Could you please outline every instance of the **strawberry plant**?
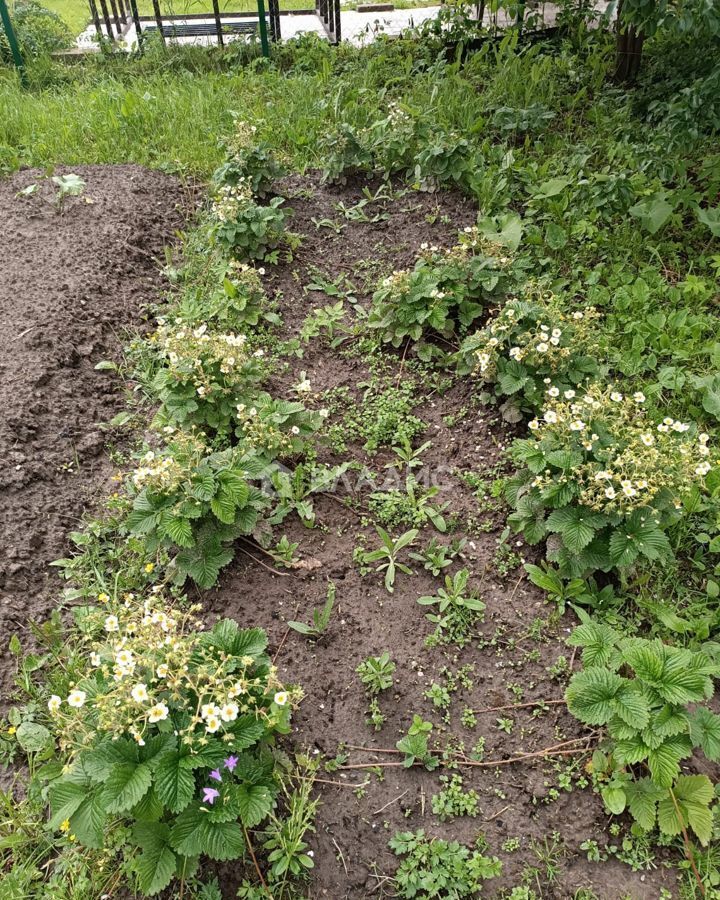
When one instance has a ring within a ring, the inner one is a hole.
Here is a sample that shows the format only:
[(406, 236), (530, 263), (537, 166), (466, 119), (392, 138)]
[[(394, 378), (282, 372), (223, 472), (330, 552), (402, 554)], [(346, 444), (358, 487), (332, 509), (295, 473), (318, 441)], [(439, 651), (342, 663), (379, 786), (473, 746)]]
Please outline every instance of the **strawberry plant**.
[(558, 563), (561, 574), (573, 578), (596, 571), (625, 570), (642, 560), (663, 561), (673, 557), (667, 530), (685, 514), (685, 505), (715, 482), (709, 476), (716, 462), (707, 434), (698, 434), (692, 425), (667, 417), (658, 424), (642, 409), (646, 398), (640, 391), (628, 397), (613, 388), (592, 385), (584, 395), (576, 399), (572, 390), (562, 392), (553, 385), (546, 391), (547, 401), (540, 417), (528, 423), (533, 437), (514, 441), (510, 455), (523, 468), (508, 483), (505, 496), (514, 508), (508, 522), (533, 545), (547, 538), (547, 559)]
[[(449, 251), (435, 247), (422, 247), (420, 256), (412, 270), (399, 271), (384, 279), (375, 292), (367, 325), (378, 332), (382, 341), (398, 347), (409, 341), (421, 359), (443, 358), (446, 352), (443, 348), (467, 330), (485, 311), (487, 306), (498, 296), (503, 296), (511, 284), (511, 258), (507, 249), (484, 238), (476, 228), (469, 228), (460, 235), (460, 242)], [(432, 340), (439, 339), (440, 345)]]
[(574, 674), (565, 693), (569, 711), (585, 724), (604, 727), (607, 736), (593, 759), (593, 772), (608, 811), (618, 815), (627, 809), (641, 828), (649, 832), (657, 826), (663, 835), (674, 836), (691, 829), (704, 845), (712, 835), (711, 805), (715, 796), (712, 783), (707, 776), (682, 774), (681, 764), (697, 747), (713, 762), (720, 762), (720, 717), (705, 706), (714, 693), (713, 679), (720, 675), (720, 666), (703, 652), (670, 646), (657, 639), (625, 638), (608, 626), (586, 619), (568, 638), (570, 645), (582, 648), (583, 671)]
[(481, 382), (494, 383), (496, 396), (510, 398), (510, 406), (534, 410), (543, 406), (548, 382), (560, 392), (578, 390), (589, 380), (597, 380), (602, 371), (598, 361), (602, 354), (601, 339), (598, 335), (598, 312), (590, 306), (569, 313), (553, 294), (536, 287), (528, 287), (522, 299), (511, 299), (488, 322), (483, 329), (470, 336), (463, 342), (458, 355), (460, 370), (464, 372), (473, 371)]
[(131, 507), (124, 526), (131, 534), (142, 535), (149, 553), (165, 548), (176, 552), (173, 562), (175, 578), (182, 583), (189, 575), (201, 588), (214, 585), (220, 570), (234, 557), (229, 543), (239, 535), (252, 533), (260, 515), (269, 506), (269, 498), (250, 482), (267, 472), (267, 464), (243, 446), (212, 453), (200, 440), (191, 436), (179, 435), (161, 451), (147, 451), (142, 463), (128, 479)]
[(119, 835), (133, 853), (132, 867), (142, 894), (153, 895), (192, 872), (200, 856), (226, 861), (243, 856), (246, 846), (244, 829), (256, 827), (271, 813), (277, 788), (273, 756), (268, 752), (275, 735), (289, 731), (290, 696), (276, 680), (266, 651), (267, 638), (261, 629), (241, 629), (231, 620), (220, 621), (208, 632), (199, 631), (196, 606), (184, 610), (174, 607), (157, 594), (96, 607), (85, 619), (84, 628), (91, 636), (85, 671), (67, 690), (66, 696), (52, 695), (47, 703), (59, 747), (69, 761), (49, 783), (50, 828), (70, 831), (81, 845), (95, 849), (113, 845)]

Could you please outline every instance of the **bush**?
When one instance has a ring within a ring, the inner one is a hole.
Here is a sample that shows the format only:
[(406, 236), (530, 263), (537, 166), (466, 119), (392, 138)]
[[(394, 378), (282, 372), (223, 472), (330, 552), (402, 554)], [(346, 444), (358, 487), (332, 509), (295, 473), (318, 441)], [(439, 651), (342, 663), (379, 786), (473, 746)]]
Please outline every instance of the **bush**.
[(211, 208), (212, 234), (225, 253), (242, 262), (257, 259), (265, 259), (271, 251), (277, 249), (283, 241), (285, 234), (284, 229), (285, 213), (279, 208), (285, 200), (278, 197), (272, 199), (268, 206), (260, 206), (254, 201), (251, 182), (243, 176), (234, 184), (226, 184), (219, 188)]
[(263, 198), (269, 193), (275, 180), (282, 174), (282, 170), (267, 142), (256, 142), (257, 126), (243, 121), (237, 121), (233, 137), (226, 144), (227, 159), (215, 172), (212, 180), (215, 185), (229, 185), (234, 186), (244, 182), (250, 186), (253, 195)]
[(245, 334), (219, 333), (209, 330), (205, 323), (194, 329), (174, 321), (162, 322), (151, 339), (162, 362), (152, 382), (151, 389), (160, 402), (159, 422), (188, 427), (209, 428), (222, 434), (230, 431), (237, 404), (242, 401), (248, 401), (265, 373), (261, 357), (248, 351)]
[(534, 437), (515, 441), (510, 454), (522, 470), (509, 482), (506, 497), (515, 510), (508, 521), (516, 531), (522, 531), (527, 542), (534, 545), (548, 536), (547, 558), (558, 563), (561, 574), (574, 577), (597, 571), (625, 570), (641, 558), (653, 561), (671, 558), (672, 550), (666, 531), (684, 515), (684, 505), (706, 487), (706, 479), (718, 460), (708, 445), (709, 438), (690, 425), (668, 418), (657, 424), (643, 410), (644, 395), (638, 391), (630, 398), (611, 388), (593, 385), (583, 397), (576, 398), (571, 388), (562, 394), (554, 385), (546, 390), (547, 402), (540, 418), (528, 423)]
[(214, 453), (196, 436), (180, 433), (160, 451), (147, 451), (142, 460), (144, 464), (136, 469), (128, 479), (128, 489), (133, 506), (124, 525), (130, 533), (143, 536), (148, 552), (153, 553), (162, 548), (178, 551), (173, 563), (175, 579), (182, 583), (188, 575), (199, 585), (206, 588), (215, 583), (220, 570), (233, 558), (233, 551), (228, 544), (239, 535), (252, 533), (259, 516), (269, 505), (269, 498), (250, 482), (267, 473), (267, 464), (251, 448), (242, 446)]
[(548, 383), (552, 383), (559, 392), (578, 388), (590, 379), (596, 380), (603, 372), (597, 360), (603, 354), (602, 339), (598, 335), (598, 313), (592, 306), (568, 313), (558, 298), (538, 287), (529, 287), (522, 299), (510, 299), (482, 329), (466, 339), (458, 356), (460, 369), (464, 373), (472, 370), (481, 381), (494, 383), (496, 396), (513, 398), (514, 406), (532, 410), (540, 409), (544, 401)]
[[(11, 11), (11, 18), (23, 57), (38, 57), (71, 47), (74, 43), (72, 33), (58, 14), (31, 0), (25, 2), (17, 3)], [(0, 61), (9, 64), (13, 63), (9, 44), (4, 29), (0, 28)]]
[(289, 732), (289, 695), (277, 681), (266, 651), (267, 638), (261, 629), (241, 629), (231, 619), (218, 622), (210, 632), (203, 632), (195, 607), (184, 610), (168, 604), (160, 593), (143, 598), (131, 596), (95, 608), (84, 618), (83, 629), (92, 636), (84, 676), (47, 700), (60, 747), (69, 760), (49, 785), (50, 828), (63, 830), (87, 848), (124, 845), (142, 894), (153, 895), (164, 889), (176, 877), (192, 872), (200, 855), (219, 860), (239, 859), (245, 852), (243, 829), (255, 827), (272, 812), (276, 790), (273, 756), (267, 751), (275, 734)]
[(446, 345), (466, 331), (486, 311), (486, 307), (498, 296), (503, 296), (511, 281), (510, 268), (512, 260), (507, 249), (484, 238), (476, 228), (470, 228), (461, 234), (459, 244), (449, 250), (422, 246), (420, 256), (413, 270), (399, 271), (384, 279), (374, 294), (368, 322), (369, 327), (379, 332), (381, 340), (399, 348), (408, 339), (421, 359), (444, 358), (448, 352), (432, 341), (439, 339)]
[[(705, 653), (669, 646), (656, 639), (623, 638), (609, 626), (596, 623), (587, 619), (569, 638), (570, 645), (581, 647), (584, 670), (573, 675), (566, 693), (569, 712), (588, 725), (606, 727), (608, 736), (591, 760), (594, 777), (608, 810), (617, 816), (627, 809), (643, 831), (651, 831), (657, 826), (664, 835), (673, 837), (690, 828), (704, 845), (712, 836), (711, 802), (715, 799), (712, 781), (705, 775), (681, 775), (680, 762), (692, 755), (694, 748), (701, 748), (710, 761), (720, 762), (720, 717), (703, 705), (714, 693), (713, 677), (720, 675), (720, 668)], [(649, 775), (638, 776), (633, 768), (642, 764)]]

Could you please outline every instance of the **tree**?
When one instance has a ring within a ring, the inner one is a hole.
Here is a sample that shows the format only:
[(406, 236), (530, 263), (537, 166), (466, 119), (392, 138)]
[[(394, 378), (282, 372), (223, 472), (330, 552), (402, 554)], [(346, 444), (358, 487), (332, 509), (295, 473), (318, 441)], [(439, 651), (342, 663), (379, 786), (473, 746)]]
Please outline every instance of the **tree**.
[(617, 15), (617, 43), (615, 79), (622, 82), (631, 82), (635, 80), (639, 72), (645, 40), (660, 31), (694, 37), (720, 36), (720, 4), (715, 0), (619, 0)]

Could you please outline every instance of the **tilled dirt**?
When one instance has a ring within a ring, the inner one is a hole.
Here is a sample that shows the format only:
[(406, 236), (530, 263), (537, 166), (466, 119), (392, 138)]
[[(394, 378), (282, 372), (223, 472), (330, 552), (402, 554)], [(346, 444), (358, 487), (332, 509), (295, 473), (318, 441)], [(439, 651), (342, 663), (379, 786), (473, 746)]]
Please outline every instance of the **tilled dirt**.
[[(87, 183), (82, 195), (66, 198), (60, 210), (54, 202), (56, 188), (40, 171), (26, 170), (0, 182), (0, 268), (0, 458), (0, 631), (3, 654), (7, 647), (6, 635), (25, 633), (30, 619), (44, 619), (56, 600), (62, 582), (49, 563), (67, 553), (67, 533), (79, 525), (83, 511), (108, 493), (112, 463), (104, 449), (111, 434), (103, 426), (125, 407), (123, 387), (116, 375), (94, 368), (102, 360), (117, 360), (129, 330), (141, 324), (145, 307), (157, 301), (164, 282), (161, 272), (163, 249), (183, 223), (191, 205), (190, 193), (174, 178), (133, 165), (116, 166), (85, 166), (57, 170), (56, 174), (76, 173)], [(18, 192), (34, 184), (39, 188), (30, 196)]]
[[(415, 411), (427, 424), (425, 439), (433, 442), (417, 475), (441, 487), (437, 499), (458, 522), (452, 537), (467, 537), (465, 551), (449, 571), (466, 566), (487, 607), (480, 633), (462, 650), (447, 644), (428, 650), (424, 640), (433, 629), (416, 600), (442, 584), (416, 564), (414, 576), (399, 574), (392, 596), (375, 573), (362, 575), (352, 556), (356, 546), (378, 544), (367, 508), (369, 489), (349, 481), (335, 492), (315, 497), (318, 527), (307, 529), (291, 516), (278, 531), (297, 544), (303, 567), (283, 571), (254, 545), (239, 542), (235, 561), (221, 576), (219, 587), (202, 595), (208, 613), (267, 628), (282, 678), (306, 692), (285, 747), (332, 759), (343, 745), (345, 764), (390, 763), (374, 772), (360, 768), (320, 771), (317, 832), (311, 839), (316, 864), (306, 894), (311, 900), (395, 897), (391, 877), (398, 862), (386, 845), (395, 832), (424, 828), (428, 834), (473, 843), (480, 833), (503, 862), (503, 876), (487, 883), (486, 897), (524, 882), (545, 900), (570, 900), (579, 888), (592, 889), (601, 900), (654, 900), (674, 879), (657, 858), (657, 867), (641, 874), (616, 861), (593, 865), (579, 845), (591, 839), (604, 846), (608, 821), (598, 797), (573, 785), (588, 755), (571, 755), (507, 764), (506, 759), (562, 744), (564, 748), (591, 747), (595, 737), (569, 716), (560, 701), (565, 681), (550, 671), (564, 655), (568, 667), (574, 659), (563, 641), (574, 620), (549, 621), (552, 610), (526, 579), (518, 559), (498, 558), (506, 511), (491, 497), (477, 496), (458, 475), (473, 470), (491, 480), (504, 472), (503, 450), (514, 435), (492, 408), (481, 406), (471, 379), (427, 397)], [(41, 176), (28, 171), (0, 184), (3, 278), (0, 287), (0, 385), (3, 407), (0, 435), (5, 464), (0, 483), (0, 635), (24, 630), (30, 617), (43, 618), (52, 607), (61, 583), (47, 564), (67, 551), (67, 535), (86, 509), (110, 490), (111, 465), (101, 424), (123, 409), (122, 384), (94, 367), (102, 359), (117, 359), (128, 330), (142, 322), (142, 307), (157, 301), (163, 284), (158, 257), (178, 226), (189, 201), (174, 179), (131, 166), (75, 168), (88, 184), (84, 197), (72, 198), (61, 216), (39, 196), (17, 198), (16, 193)], [(410, 193), (353, 217), (343, 212), (365, 196), (359, 182), (340, 188), (322, 187), (315, 178), (290, 178), (280, 188), (295, 212), (290, 227), (304, 237), (292, 260), (268, 269), (266, 287), (284, 317), (283, 339), (296, 337), (309, 311), (334, 301), (331, 295), (302, 289), (307, 283), (347, 276), (359, 303), (365, 305), (379, 275), (413, 265), (421, 243), (453, 244), (457, 230), (475, 221), (475, 209), (460, 196)], [(462, 740), (467, 754), (484, 737), (484, 766), (459, 768), (465, 787), (479, 794), (479, 815), (440, 822), (432, 813), (432, 797), (440, 790), (439, 773), (403, 769), (392, 751), (415, 712), (434, 722), (432, 745), (439, 753)], [(315, 393), (343, 386), (358, 409), (370, 371), (362, 360), (319, 339), (275, 374), (273, 389), (280, 393), (306, 373)], [(397, 665), (393, 689), (379, 697), (386, 722), (378, 733), (366, 725), (367, 701), (355, 669), (362, 660), (386, 650)], [(313, 608), (323, 604), (330, 579), (336, 585), (337, 599), (328, 633), (314, 642), (287, 628), (287, 619), (310, 620)], [(424, 694), (433, 682), (444, 684), (443, 666), (455, 673), (465, 665), (469, 683), (453, 694), (449, 711), (434, 708)], [(381, 474), (393, 455), (386, 450), (370, 457), (356, 440), (342, 456), (321, 447), (320, 459), (333, 464), (349, 456)], [(234, 898), (244, 867), (232, 864), (219, 869), (224, 898)], [(407, 360), (389, 353), (393, 381), (407, 378)], [(507, 549), (530, 561), (534, 552), (509, 538)], [(547, 700), (547, 708), (496, 709), (537, 700)], [(464, 709), (475, 709), (476, 725), (459, 721)], [(13, 663), (0, 661), (6, 679)], [(425, 528), (423, 546), (434, 533)]]
[[(346, 900), (395, 896), (390, 878), (398, 863), (387, 842), (397, 832), (424, 828), (429, 835), (473, 844), (480, 833), (503, 863), (503, 876), (488, 882), (483, 896), (494, 896), (524, 882), (540, 897), (566, 900), (585, 887), (604, 900), (658, 898), (662, 886), (672, 890), (674, 879), (662, 866), (644, 873), (618, 862), (590, 863), (580, 845), (589, 840), (606, 846), (608, 819), (597, 796), (574, 785), (588, 759), (588, 753), (504, 764), (511, 757), (562, 745), (563, 751), (593, 745), (594, 737), (569, 715), (561, 701), (566, 680), (549, 672), (562, 656), (570, 666), (572, 653), (562, 640), (577, 621), (571, 615), (549, 623), (552, 611), (516, 561), (506, 573), (496, 559), (508, 512), (490, 497), (478, 497), (458, 476), (464, 472), (485, 472), (488, 481), (508, 470), (502, 452), (514, 435), (493, 408), (479, 405), (477, 387), (468, 379), (444, 393), (436, 392), (414, 410), (428, 426), (417, 442), (432, 441), (417, 479), (441, 487), (435, 502), (449, 504), (445, 514), (459, 521), (452, 538), (467, 537), (465, 553), (447, 572), (466, 566), (487, 607), (480, 636), (461, 650), (451, 644), (428, 650), (423, 642), (433, 630), (417, 597), (436, 593), (442, 582), (415, 564), (413, 577), (399, 574), (391, 596), (376, 573), (362, 575), (352, 556), (355, 547), (380, 544), (366, 509), (370, 489), (345, 481), (334, 494), (315, 497), (318, 526), (308, 530), (293, 516), (277, 531), (297, 543), (302, 568), (273, 572), (274, 562), (250, 546), (240, 545), (236, 559), (205, 599), (211, 613), (267, 628), (283, 680), (301, 685), (306, 696), (295, 716), (291, 747), (330, 759), (343, 749), (345, 764), (380, 763), (381, 769), (320, 770), (321, 803), (313, 845), (315, 865), (307, 897)], [(276, 293), (287, 339), (293, 338), (312, 309), (335, 301), (330, 295), (303, 291), (300, 286), (348, 277), (358, 302), (366, 307), (377, 276), (414, 265), (421, 243), (452, 245), (459, 229), (475, 221), (475, 210), (462, 196), (409, 193), (389, 204), (364, 207), (369, 219), (382, 209), (388, 217), (377, 222), (348, 222), (336, 205), (350, 207), (364, 197), (361, 183), (333, 189), (307, 179), (289, 179), (281, 189), (295, 213), (290, 228), (306, 237), (291, 263), (268, 272), (267, 291)], [(478, 791), (480, 815), (439, 821), (431, 809), (432, 798), (441, 788), (437, 772), (401, 768), (399, 756), (388, 752), (407, 731), (415, 712), (434, 722), (432, 745), (440, 752), (459, 738), (469, 754), (480, 737), (485, 741), (484, 762), (498, 760), (499, 766), (460, 767), (465, 789)], [(357, 356), (314, 340), (276, 379), (276, 391), (297, 383), (304, 371), (315, 393), (343, 386), (359, 409), (370, 372)], [(379, 733), (367, 724), (367, 699), (355, 669), (362, 660), (387, 650), (396, 664), (394, 687), (378, 699), (387, 721)], [(311, 621), (313, 609), (324, 604), (329, 580), (335, 583), (337, 599), (328, 633), (314, 642), (287, 628), (287, 620)], [(472, 687), (453, 694), (448, 718), (423, 695), (434, 681), (444, 686), (443, 666), (454, 672), (467, 665)], [(343, 455), (320, 450), (320, 459), (334, 465), (350, 457), (382, 474), (394, 455), (386, 450), (369, 457), (357, 441)], [(395, 383), (406, 377), (406, 360), (389, 354)], [(533, 562), (536, 552), (510, 537), (507, 548)], [(237, 874), (223, 871), (224, 897), (235, 897)], [(536, 700), (548, 700), (547, 709), (495, 709)], [(476, 711), (477, 726), (467, 728), (459, 721), (465, 707)], [(423, 546), (434, 536), (450, 541), (427, 527), (418, 542)], [(344, 227), (338, 232), (316, 223), (331, 220)], [(510, 720), (510, 734), (498, 727), (500, 718)]]

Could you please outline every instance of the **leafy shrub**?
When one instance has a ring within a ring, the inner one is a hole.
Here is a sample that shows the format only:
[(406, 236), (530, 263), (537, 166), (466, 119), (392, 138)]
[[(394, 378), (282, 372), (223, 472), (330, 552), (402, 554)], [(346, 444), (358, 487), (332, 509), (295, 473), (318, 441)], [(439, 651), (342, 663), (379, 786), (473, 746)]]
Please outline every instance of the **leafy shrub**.
[[(565, 693), (569, 711), (587, 725), (606, 727), (608, 736), (593, 757), (593, 770), (607, 808), (616, 816), (627, 809), (641, 828), (649, 832), (657, 826), (664, 835), (674, 836), (689, 828), (707, 845), (712, 833), (711, 803), (715, 797), (712, 783), (706, 775), (681, 775), (680, 763), (699, 747), (712, 762), (720, 762), (720, 717), (703, 705), (714, 693), (713, 679), (720, 675), (720, 667), (702, 652), (669, 646), (656, 639), (624, 638), (608, 626), (587, 619), (569, 638), (569, 644), (582, 648), (583, 671), (574, 674)], [(641, 765), (650, 774), (640, 775), (637, 768)]]
[(534, 437), (515, 441), (510, 451), (514, 461), (523, 468), (508, 484), (506, 496), (515, 510), (508, 520), (515, 531), (522, 531), (528, 543), (535, 544), (548, 537), (547, 557), (558, 564), (561, 574), (575, 578), (596, 570), (626, 569), (641, 558), (653, 561), (671, 558), (672, 550), (666, 531), (683, 516), (683, 503), (702, 490), (716, 460), (708, 445), (709, 435), (698, 433), (688, 424), (667, 418), (657, 424), (643, 411), (644, 395), (638, 391), (630, 398), (613, 389), (594, 385), (580, 399), (551, 385), (543, 415), (529, 423)]
[(272, 199), (268, 205), (260, 206), (254, 200), (251, 185), (247, 179), (239, 179), (236, 184), (227, 184), (220, 187), (213, 202), (211, 210), (212, 234), (222, 249), (228, 254), (241, 261), (266, 258), (270, 251), (274, 250), (282, 244), (285, 234), (284, 228), (285, 214), (280, 208), (284, 200), (278, 197)]
[(152, 339), (163, 364), (155, 376), (151, 388), (161, 403), (159, 421), (187, 427), (209, 428), (222, 433), (230, 431), (238, 402), (251, 400), (252, 390), (260, 381), (265, 371), (260, 356), (248, 351), (246, 337), (242, 334), (216, 332), (209, 330), (206, 323), (194, 328), (172, 322), (161, 324)]
[(373, 152), (363, 144), (360, 136), (352, 125), (345, 123), (341, 123), (318, 141), (318, 151), (324, 162), (322, 181), (345, 182), (348, 177), (371, 170), (373, 165)]
[(377, 171), (386, 176), (399, 175), (414, 180), (421, 188), (431, 190), (444, 185), (468, 185), (477, 167), (477, 151), (466, 137), (455, 131), (448, 131), (439, 126), (434, 110), (425, 108), (419, 111), (391, 101), (386, 114), (372, 122), (366, 128), (358, 128), (347, 122), (342, 122), (319, 144), (320, 155), (324, 162), (323, 173), (324, 180), (338, 181), (360, 172)]
[(460, 243), (449, 250), (423, 246), (421, 255), (413, 270), (399, 271), (384, 279), (374, 294), (367, 325), (378, 331), (382, 340), (398, 348), (407, 340), (411, 341), (419, 357), (424, 360), (445, 356), (445, 351), (431, 340), (436, 337), (448, 342), (464, 332), (484, 313), (489, 302), (498, 295), (502, 296), (509, 286), (511, 259), (506, 248), (485, 239), (476, 228), (468, 228), (460, 237)]
[(494, 382), (496, 395), (514, 398), (520, 397), (519, 404), (530, 409), (537, 409), (543, 404), (549, 379), (560, 392), (578, 388), (589, 379), (596, 380), (601, 372), (597, 361), (602, 352), (601, 340), (598, 336), (598, 313), (592, 306), (568, 314), (561, 303), (551, 292), (529, 288), (523, 299), (510, 299), (483, 329), (467, 338), (461, 347), (459, 355), (461, 371), (473, 370), (482, 381)]
[(161, 548), (179, 551), (173, 561), (176, 579), (182, 583), (188, 575), (202, 587), (210, 587), (216, 580), (220, 569), (233, 558), (232, 550), (227, 544), (239, 535), (252, 533), (259, 516), (269, 505), (269, 498), (250, 481), (267, 473), (267, 463), (251, 449), (241, 446), (214, 453), (200, 439), (189, 434), (179, 433), (162, 451), (148, 451), (142, 463), (127, 480), (133, 506), (124, 525), (131, 533), (143, 536), (149, 553)]
[(300, 452), (305, 444), (305, 439), (316, 431), (327, 414), (326, 410), (310, 411), (300, 401), (289, 401), (273, 398), (268, 392), (258, 392), (252, 398), (252, 405), (240, 403), (235, 410), (235, 435), (263, 456), (268, 461), (279, 456), (287, 456)]
[(263, 199), (270, 191), (274, 182), (283, 172), (267, 142), (258, 142), (256, 138), (257, 126), (237, 120), (233, 136), (226, 144), (227, 159), (215, 172), (212, 180), (215, 185), (229, 185), (234, 186), (244, 182), (250, 186), (252, 194)]
[(204, 295), (200, 319), (192, 324), (199, 325), (204, 322), (215, 329), (236, 332), (248, 326), (256, 326), (262, 320), (275, 325), (280, 323), (279, 317), (268, 309), (268, 301), (260, 277), (264, 273), (264, 269), (256, 269), (244, 263), (230, 261), (223, 277), (221, 288), (209, 297)]
[(403, 857), (395, 876), (395, 885), (399, 897), (420, 900), (453, 897), (459, 900), (481, 896), (484, 892), (483, 881), (500, 875), (502, 864), (497, 858), (484, 856), (481, 850), (471, 850), (458, 842), (426, 837), (424, 830), (420, 829), (415, 832), (397, 833), (388, 844), (397, 856)]
[(290, 697), (278, 682), (265, 651), (267, 639), (262, 629), (239, 629), (235, 621), (223, 620), (206, 633), (196, 617), (199, 606), (183, 610), (167, 603), (160, 593), (143, 598), (131, 596), (88, 611), (83, 626), (91, 638), (84, 676), (68, 687), (66, 696), (52, 695), (48, 702), (61, 750), (68, 762), (49, 784), (50, 828), (70, 832), (81, 845), (97, 849), (120, 840), (136, 853), (132, 863), (139, 889), (148, 896), (160, 892), (176, 877), (192, 872), (200, 855), (219, 860), (239, 859), (245, 852), (243, 829), (257, 826), (272, 811), (275, 793), (274, 760), (268, 750), (275, 734), (289, 732)]
[[(11, 13), (13, 24), (23, 57), (38, 57), (72, 47), (74, 43), (71, 31), (58, 14), (31, 0), (25, 0), (25, 2), (16, 3)], [(0, 29), (0, 61), (8, 64), (13, 62), (9, 44), (4, 29)]]

